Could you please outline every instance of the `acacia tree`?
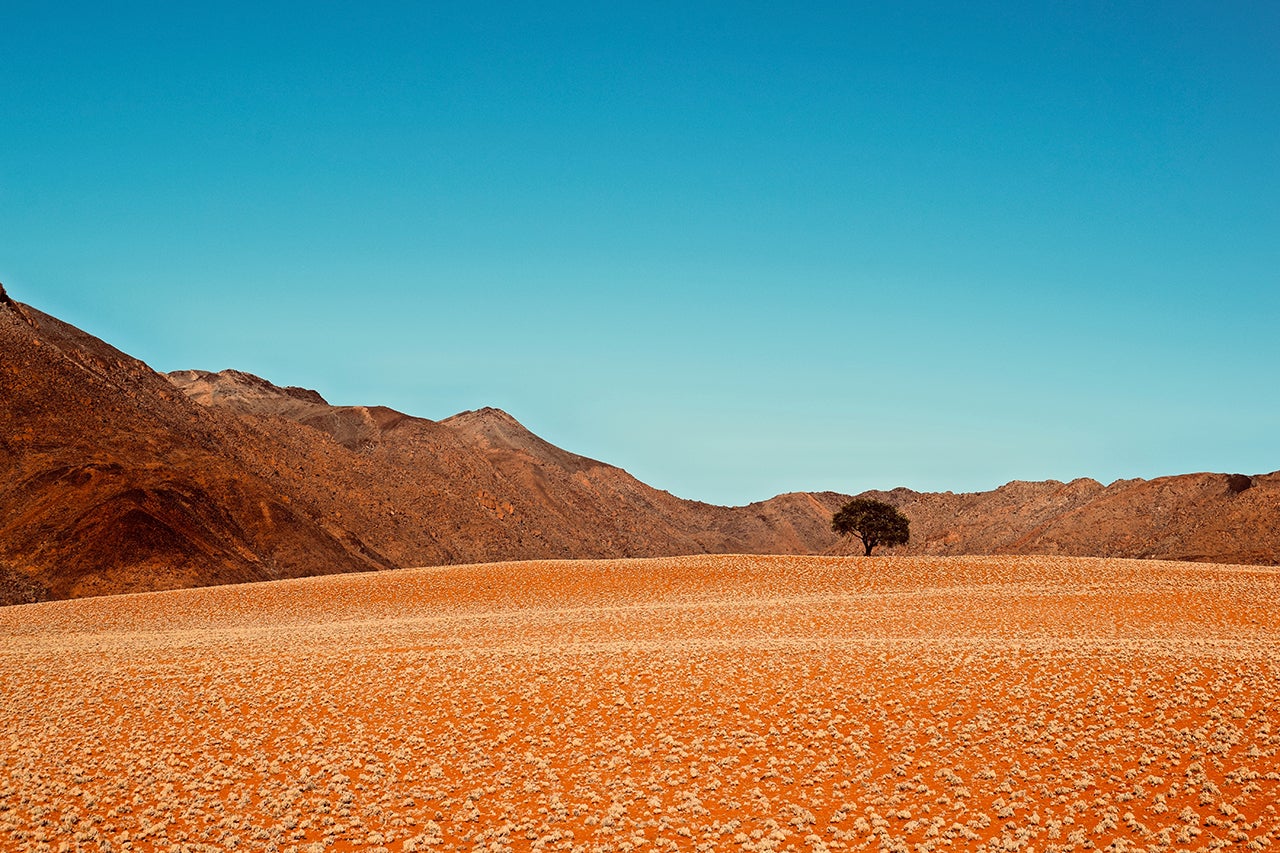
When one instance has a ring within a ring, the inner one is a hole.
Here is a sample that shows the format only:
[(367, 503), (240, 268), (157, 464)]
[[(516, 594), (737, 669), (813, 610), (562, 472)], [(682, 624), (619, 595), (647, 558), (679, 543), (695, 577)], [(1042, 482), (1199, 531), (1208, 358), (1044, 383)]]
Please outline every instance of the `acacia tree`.
[(891, 505), (871, 498), (854, 498), (846, 503), (834, 514), (831, 525), (833, 531), (843, 536), (854, 535), (863, 543), (867, 557), (877, 545), (892, 545), (907, 544), (909, 537), (909, 520)]

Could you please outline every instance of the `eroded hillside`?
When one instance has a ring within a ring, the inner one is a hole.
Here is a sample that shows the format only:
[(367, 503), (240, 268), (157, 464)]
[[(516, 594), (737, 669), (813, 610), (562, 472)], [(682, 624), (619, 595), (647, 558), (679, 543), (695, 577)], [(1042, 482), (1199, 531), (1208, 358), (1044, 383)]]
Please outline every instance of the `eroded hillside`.
[[(644, 484), (620, 468), (566, 451), (535, 435), (507, 413), (490, 407), (434, 421), (375, 406), (335, 406), (311, 389), (283, 388), (244, 372), (179, 371), (165, 376), (86, 333), (5, 297), (0, 309), (0, 604), (388, 568), (530, 558), (602, 558), (710, 553), (838, 553), (847, 548), (830, 530), (831, 514), (848, 495), (794, 492), (742, 507), (722, 507), (682, 499)], [(905, 489), (868, 493), (897, 504), (911, 520), (913, 537), (903, 554), (1037, 553), (1138, 557), (1264, 564), (1280, 564), (1280, 475), (1196, 474), (1102, 485), (1094, 481), (1016, 483), (976, 494), (916, 493)]]
[(91, 336), (30, 307), (0, 303), (0, 564), (0, 601), (56, 598), (234, 582), (386, 567), (389, 563), (255, 472), (238, 447), (240, 419), (223, 417), (192, 403), (150, 368)]

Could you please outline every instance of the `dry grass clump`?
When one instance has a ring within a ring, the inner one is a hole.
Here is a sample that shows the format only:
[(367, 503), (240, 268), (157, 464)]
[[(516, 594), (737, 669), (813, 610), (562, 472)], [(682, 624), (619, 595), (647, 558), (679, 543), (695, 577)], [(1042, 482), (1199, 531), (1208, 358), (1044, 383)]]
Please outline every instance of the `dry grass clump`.
[(0, 851), (608, 851), (1069, 850), (1268, 849), (1280, 841), (1280, 610), (1280, 575), (1270, 569), (1091, 559), (699, 557), (630, 561), (517, 563), (418, 570), (29, 605), (0, 611)]

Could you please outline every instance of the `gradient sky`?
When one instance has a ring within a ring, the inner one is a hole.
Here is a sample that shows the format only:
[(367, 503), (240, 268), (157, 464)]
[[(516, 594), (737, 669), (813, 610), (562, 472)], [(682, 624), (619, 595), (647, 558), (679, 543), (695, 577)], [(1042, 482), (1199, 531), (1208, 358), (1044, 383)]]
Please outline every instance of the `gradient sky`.
[(1280, 467), (1280, 3), (1264, 2), (899, 3), (821, 4), (375, 3), (6, 3), (0, 34), (0, 277), (14, 297), (80, 326), (160, 369), (233, 367), (322, 392), (332, 403), (381, 403), (430, 419), (489, 404), (503, 408), (556, 445), (613, 463), (679, 496), (737, 505), (789, 490), (892, 488), (976, 491), (1014, 479), (1150, 477), (1201, 470), (1260, 473)]

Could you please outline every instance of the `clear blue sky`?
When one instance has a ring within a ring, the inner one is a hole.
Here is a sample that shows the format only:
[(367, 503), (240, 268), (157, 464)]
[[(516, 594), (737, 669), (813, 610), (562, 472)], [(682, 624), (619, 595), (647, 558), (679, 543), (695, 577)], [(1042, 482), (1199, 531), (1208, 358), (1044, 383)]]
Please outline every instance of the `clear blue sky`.
[(824, 4), (372, 3), (6, 3), (0, 38), (0, 276), (15, 297), (64, 318), (162, 369), (233, 367), (320, 391), (334, 403), (381, 403), (428, 418), (495, 404), (559, 446), (611, 462), (680, 496), (739, 504), (789, 490), (891, 488), (973, 491), (1015, 479), (1147, 477), (1200, 470), (1265, 472), (1280, 465), (1280, 4), (1265, 2), (902, 3)]

